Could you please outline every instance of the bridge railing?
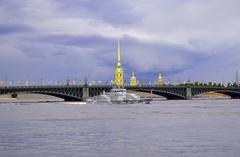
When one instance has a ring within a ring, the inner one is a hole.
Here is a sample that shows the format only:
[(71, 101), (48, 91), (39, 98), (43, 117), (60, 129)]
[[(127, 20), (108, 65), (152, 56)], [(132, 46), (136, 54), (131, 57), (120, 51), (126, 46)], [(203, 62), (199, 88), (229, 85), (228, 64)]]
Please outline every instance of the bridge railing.
[[(23, 88), (27, 89), (40, 88), (82, 88), (86, 87), (95, 88), (112, 88), (115, 86), (111, 85), (35, 85), (33, 86), (0, 86), (0, 89), (19, 89)], [(232, 87), (208, 86), (201, 86), (183, 85), (149, 85), (138, 85), (134, 86), (128, 85), (124, 85), (124, 88), (161, 88), (171, 88), (175, 87), (182, 88), (206, 88), (210, 89), (214, 88), (223, 89), (240, 89), (240, 87)]]

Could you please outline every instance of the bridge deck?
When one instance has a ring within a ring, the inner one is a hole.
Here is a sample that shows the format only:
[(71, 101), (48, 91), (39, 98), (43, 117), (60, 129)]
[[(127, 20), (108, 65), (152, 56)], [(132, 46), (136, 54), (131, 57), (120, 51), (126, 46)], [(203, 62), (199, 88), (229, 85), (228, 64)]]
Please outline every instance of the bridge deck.
[[(65, 99), (67, 101), (85, 101), (88, 97), (92, 97), (101, 94), (103, 91), (108, 92), (113, 88), (111, 85), (85, 86), (75, 85), (70, 85), (66, 86), (62, 85), (64, 86), (4, 86), (0, 87), (0, 94), (19, 93), (35, 93), (51, 95)], [(240, 88), (238, 87), (221, 87), (191, 86), (159, 86), (147, 85), (143, 85), (141, 86), (126, 86), (124, 87), (128, 90), (142, 92), (150, 93), (163, 96), (167, 98), (168, 99), (191, 99), (193, 96), (208, 92), (216, 92), (225, 94), (230, 96), (231, 98), (238, 99), (240, 98)]]

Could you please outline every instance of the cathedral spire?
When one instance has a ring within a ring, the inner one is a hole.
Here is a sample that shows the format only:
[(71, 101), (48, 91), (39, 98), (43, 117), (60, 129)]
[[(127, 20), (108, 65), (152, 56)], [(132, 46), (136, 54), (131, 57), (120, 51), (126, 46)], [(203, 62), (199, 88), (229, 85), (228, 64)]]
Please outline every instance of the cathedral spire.
[(124, 83), (123, 74), (123, 70), (121, 66), (121, 64), (120, 60), (121, 62), (120, 57), (120, 42), (118, 39), (118, 59), (117, 66), (115, 72), (115, 85), (118, 87), (123, 87)]
[(120, 52), (121, 54), (120, 49), (120, 40), (118, 38), (118, 61), (117, 66), (120, 67), (121, 67), (121, 57), (120, 54), (121, 56)]

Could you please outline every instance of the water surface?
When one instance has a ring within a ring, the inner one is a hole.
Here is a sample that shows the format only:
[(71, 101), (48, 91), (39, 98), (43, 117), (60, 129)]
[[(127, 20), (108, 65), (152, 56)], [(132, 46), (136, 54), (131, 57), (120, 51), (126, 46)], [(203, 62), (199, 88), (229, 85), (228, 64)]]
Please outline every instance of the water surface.
[(44, 156), (61, 157), (69, 156), (74, 157), (144, 157), (148, 156), (155, 157), (163, 156), (174, 157), (201, 157), (205, 156), (212, 157), (233, 157), (240, 156), (240, 100), (194, 100), (190, 101), (161, 101), (150, 104), (114, 105), (106, 105), (90, 104), (86, 105), (78, 104), (73, 104), (66, 102), (44, 103), (0, 103), (0, 157), (40, 157)]

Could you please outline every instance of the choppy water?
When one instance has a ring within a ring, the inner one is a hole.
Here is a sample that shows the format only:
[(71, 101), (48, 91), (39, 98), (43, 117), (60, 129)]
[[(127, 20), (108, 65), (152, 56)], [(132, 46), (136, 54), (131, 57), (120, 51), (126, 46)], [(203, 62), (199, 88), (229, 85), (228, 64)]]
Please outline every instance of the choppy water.
[(52, 103), (41, 103), (35, 104), (31, 103), (21, 104), (0, 104), (0, 157), (41, 157), (45, 156), (60, 157), (158, 157), (162, 156), (175, 157), (201, 157), (205, 156), (210, 157), (235, 157), (240, 156), (240, 100), (195, 100), (193, 101), (162, 101), (151, 104), (139, 104), (114, 106), (108, 105), (89, 105), (71, 104), (66, 102)]

